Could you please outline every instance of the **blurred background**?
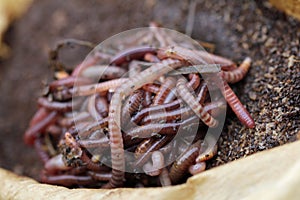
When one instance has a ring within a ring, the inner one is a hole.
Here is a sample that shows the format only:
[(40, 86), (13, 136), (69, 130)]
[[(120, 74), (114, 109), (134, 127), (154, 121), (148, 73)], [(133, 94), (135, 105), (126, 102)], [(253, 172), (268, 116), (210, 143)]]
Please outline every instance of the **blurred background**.
[[(251, 154), (296, 140), (300, 133), (300, 66), (299, 62), (300, 54), (300, 29), (300, 24), (295, 18), (280, 11), (267, 1), (213, 0), (209, 1), (199, 0), (197, 2), (189, 0), (176, 1), (150, 0), (141, 1), (129, 0), (125, 1), (121, 0), (67, 0), (63, 1), (55, 0), (18, 0), (14, 1), (6, 0), (0, 0), (0, 28), (2, 41), (0, 55), (0, 167), (25, 175), (38, 178), (41, 165), (34, 150), (23, 143), (23, 134), (28, 125), (29, 120), (37, 109), (36, 99), (42, 93), (43, 85), (52, 80), (52, 71), (49, 66), (48, 53), (60, 39), (73, 38), (87, 40), (97, 44), (115, 34), (129, 29), (148, 26), (150, 21), (156, 21), (166, 27), (185, 33), (187, 28), (193, 38), (213, 44), (215, 53), (229, 58), (238, 63), (246, 56), (250, 56), (254, 61), (251, 70), (244, 80), (233, 86), (237, 94), (255, 119), (257, 126), (254, 130), (245, 129), (229, 111), (223, 134), (219, 141), (219, 149), (217, 157), (210, 162), (209, 167), (220, 165)], [(65, 58), (70, 65), (74, 65), (83, 59), (90, 49), (81, 49), (77, 51), (76, 48), (68, 51)], [(296, 13), (295, 17), (299, 17), (297, 10), (297, 1), (291, 1), (296, 3), (287, 13)], [(282, 8), (281, 1), (272, 1), (277, 7)]]

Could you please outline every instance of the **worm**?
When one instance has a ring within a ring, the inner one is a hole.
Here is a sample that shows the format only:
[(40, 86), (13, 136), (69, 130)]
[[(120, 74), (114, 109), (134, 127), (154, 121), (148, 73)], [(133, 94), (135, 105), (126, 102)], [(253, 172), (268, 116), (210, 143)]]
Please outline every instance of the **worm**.
[(142, 71), (142, 67), (141, 67), (139, 62), (134, 60), (135, 61), (130, 62), (129, 67), (128, 74), (129, 72), (129, 78), (132, 78), (136, 76)]
[(138, 111), (141, 105), (142, 100), (143, 102), (144, 91), (142, 90), (136, 90), (138, 91), (134, 91), (134, 93), (126, 100), (122, 110), (122, 116), (123, 123), (121, 124), (127, 124), (130, 119), (131, 115), (137, 111)]
[(25, 143), (29, 145), (33, 145), (34, 143), (34, 142), (39, 134), (44, 132), (47, 127), (52, 124), (54, 124), (57, 118), (58, 114), (56, 111), (52, 111), (42, 120), (34, 125), (30, 127), (25, 131), (24, 138)]
[(41, 178), (41, 182), (49, 184), (60, 185), (68, 187), (76, 185), (80, 186), (89, 185), (95, 183), (91, 176), (85, 176), (67, 175), (42, 175)]
[(197, 163), (188, 167), (190, 168), (188, 170), (190, 174), (195, 175), (200, 173), (204, 171), (206, 167), (206, 163), (204, 162), (199, 162), (201, 163)]
[(195, 161), (196, 157), (199, 155), (200, 147), (200, 142), (198, 141), (192, 145), (184, 152), (178, 157), (171, 167), (169, 177), (170, 175), (171, 182), (175, 184), (180, 182), (183, 177), (187, 172), (190, 165), (191, 165), (196, 162)]
[(39, 98), (38, 99), (38, 103), (39, 105), (44, 107), (48, 109), (49, 110), (54, 110), (60, 112), (67, 112), (72, 110), (72, 105), (73, 107), (72, 101), (68, 102), (64, 102), (50, 101), (46, 98), (42, 97), (41, 97)]
[(222, 77), (229, 83), (235, 83), (243, 79), (247, 73), (250, 68), (251, 64), (251, 58), (247, 57), (246, 57), (239, 67), (230, 71), (222, 71)]
[(187, 87), (192, 88), (194, 90), (196, 90), (200, 84), (200, 78), (198, 74), (190, 74), (189, 76), (190, 80), (187, 84)]
[(63, 160), (63, 155), (61, 154), (59, 154), (55, 156), (50, 159), (45, 163), (44, 168), (46, 169), (47, 173), (49, 173), (53, 174), (58, 171), (59, 171), (63, 170), (62, 171), (71, 169), (70, 167), (66, 166)]
[(63, 131), (61, 127), (57, 125), (53, 124), (51, 125), (50, 125), (46, 128), (45, 132), (50, 134), (51, 135), (55, 137), (59, 137), (62, 133)]
[(168, 122), (177, 121), (183, 119), (185, 119), (193, 114), (193, 113), (189, 107), (183, 107), (185, 108), (180, 108), (175, 110), (169, 111), (167, 111), (167, 112), (163, 110), (164, 111), (154, 113), (147, 116), (141, 121), (141, 125), (149, 124), (150, 122), (153, 123), (157, 123)]
[(49, 84), (49, 87), (50, 91), (58, 90), (58, 89), (66, 87), (66, 88), (73, 87), (75, 83), (76, 85), (77, 86), (90, 84), (92, 83), (91, 80), (83, 77), (68, 76), (68, 77), (57, 80), (54, 81)]
[(159, 175), (159, 179), (162, 187), (170, 186), (172, 185), (168, 170), (165, 168), (163, 168), (161, 174)]
[(143, 169), (146, 174), (152, 176), (156, 176), (160, 175), (161, 172), (163, 167), (164, 167), (164, 155), (159, 151), (154, 151), (151, 156), (152, 164), (148, 163), (144, 164)]
[(142, 87), (143, 89), (143, 90), (153, 93), (158, 94), (160, 90), (160, 88), (158, 84), (152, 83), (150, 84), (146, 84)]
[(128, 49), (119, 53), (114, 57), (112, 59), (111, 64), (114, 65), (120, 66), (122, 64), (128, 62), (132, 60), (137, 60), (141, 58), (147, 53), (156, 53), (156, 48), (145, 46), (143, 47), (136, 47)]
[[(190, 74), (189, 76), (190, 80), (187, 84), (188, 87), (193, 89), (193, 90), (197, 89), (197, 88), (200, 84), (200, 78), (198, 74)], [(176, 88), (173, 88), (168, 94), (165, 99), (164, 103), (168, 103), (173, 101), (173, 100), (176, 96)]]
[(101, 96), (97, 95), (95, 102), (95, 107), (97, 112), (104, 118), (108, 116), (108, 110), (109, 108), (108, 103), (106, 98)]
[(216, 127), (218, 123), (208, 112), (205, 112), (201, 104), (198, 103), (194, 96), (190, 93), (188, 88), (186, 87), (186, 83), (185, 79), (181, 78), (180, 78), (177, 83), (177, 87), (176, 85), (177, 91), (178, 93), (183, 100), (190, 106), (193, 111), (207, 126), (212, 127)]
[(136, 137), (141, 138), (147, 138), (155, 134), (170, 134), (168, 135), (176, 134), (178, 130), (178, 128), (184, 124), (188, 124), (192, 119), (195, 119), (192, 117), (180, 123), (166, 123), (162, 124), (158, 123), (153, 123), (137, 127), (132, 129), (128, 131), (127, 135), (128, 135), (134, 138)]
[(95, 84), (80, 86), (70, 89), (70, 93), (75, 96), (86, 96), (91, 95), (95, 93), (99, 93), (108, 91), (109, 90), (113, 90), (120, 86), (120, 85), (125, 83), (128, 79), (126, 78), (118, 78), (120, 79), (115, 79), (99, 83)]
[(142, 85), (153, 82), (154, 80), (172, 70), (183, 65), (180, 61), (170, 59), (166, 59), (159, 63), (153, 65), (142, 72), (141, 72), (139, 76), (131, 79), (119, 87), (115, 92), (112, 98), (109, 110), (109, 135), (111, 146), (112, 175), (112, 176), (107, 187), (118, 187), (123, 185), (124, 172), (125, 164), (124, 153), (123, 140), (121, 132), (119, 125), (120, 125), (121, 105), (122, 99), (131, 94), (134, 90), (139, 89)]
[(145, 94), (144, 97), (144, 101), (142, 103), (143, 107), (148, 107), (152, 102), (152, 96), (151, 92), (145, 91), (144, 94)]
[(99, 139), (82, 139), (78, 141), (78, 142), (81, 147), (88, 148), (102, 148), (109, 147), (109, 139), (105, 136)]
[(151, 53), (146, 53), (144, 56), (144, 60), (152, 63), (156, 63), (160, 62), (160, 59), (155, 55)]
[(211, 64), (221, 64), (221, 69), (224, 70), (232, 70), (236, 69), (236, 64), (232, 61), (229, 59), (213, 54), (203, 51), (195, 51), (193, 52), (197, 54), (196, 55), (202, 58), (206, 63)]
[[(199, 154), (197, 158), (196, 157), (196, 162), (199, 163), (209, 160), (214, 157), (217, 153), (218, 148), (217, 144), (213, 145), (214, 144), (208, 144), (208, 149), (207, 147), (206, 151), (202, 152), (200, 152), (200, 156)], [(211, 147), (212, 145), (212, 149)]]
[(160, 87), (158, 93), (157, 92), (153, 100), (153, 106), (162, 104), (166, 98), (166, 97), (170, 92), (170, 91), (176, 84), (175, 79), (171, 77), (167, 77), (165, 81)]
[(81, 156), (81, 160), (85, 163), (83, 165), (88, 169), (92, 171), (102, 172), (103, 171), (109, 171), (109, 167), (106, 166), (99, 163), (93, 162), (88, 156), (84, 150)]
[(80, 73), (83, 70), (93, 65), (94, 65), (102, 59), (103, 60), (111, 60), (111, 56), (107, 54), (102, 53), (102, 52), (97, 51), (93, 53), (93, 55), (87, 57), (83, 62), (76, 66), (76, 67), (73, 71), (71, 75), (75, 77), (77, 77)]
[(198, 93), (197, 97), (197, 101), (198, 101), (200, 105), (203, 105), (205, 101), (207, 92), (208, 90), (207, 85), (205, 82), (201, 84), (199, 93)]
[(98, 120), (102, 119), (102, 118), (101, 114), (100, 116), (96, 109), (95, 102), (96, 102), (95, 98), (96, 100), (96, 95), (91, 95), (89, 98), (88, 102), (88, 106), (87, 106), (89, 114), (96, 120)]
[(131, 118), (131, 121), (135, 123), (139, 123), (145, 116), (149, 115), (149, 113), (155, 113), (161, 111), (170, 111), (178, 108), (181, 106), (179, 105), (183, 103), (184, 102), (180, 99), (179, 99), (172, 102), (160, 105), (148, 107), (149, 108), (145, 108), (138, 112), (137, 113), (136, 115)]
[(136, 167), (140, 167), (144, 165), (147, 161), (150, 156), (151, 156), (151, 152), (153, 152), (157, 150), (163, 146), (174, 137), (170, 136), (165, 135), (167, 136), (162, 136), (162, 137), (158, 139), (154, 138), (151, 138), (153, 142), (143, 151), (145, 152), (140, 154), (140, 155), (137, 159), (135, 163), (135, 165)]
[(76, 121), (76, 123), (80, 122), (89, 121), (91, 117), (91, 115), (87, 112), (81, 112), (77, 114), (74, 113), (72, 117), (67, 117), (59, 119), (58, 122), (59, 125), (65, 127), (69, 127), (75, 124)]
[(83, 77), (89, 78), (93, 80), (106, 80), (119, 78), (123, 76), (126, 72), (126, 70), (117, 66), (101, 65), (95, 65), (89, 67), (84, 70), (82, 70), (80, 75)]
[(103, 118), (105, 119), (102, 119), (98, 121), (94, 122), (91, 124), (90, 124), (79, 132), (79, 136), (82, 137), (86, 137), (92, 133), (100, 129), (104, 128), (108, 126), (108, 118)]
[(98, 173), (92, 171), (88, 171), (88, 175), (90, 175), (94, 180), (99, 181), (109, 181), (111, 179), (112, 175), (110, 172), (102, 173), (104, 172)]
[(255, 127), (255, 123), (253, 119), (249, 113), (229, 86), (226, 81), (223, 81), (224, 87), (223, 95), (225, 99), (231, 108), (238, 118), (245, 126), (249, 128), (253, 128)]
[(46, 118), (49, 113), (49, 111), (45, 108), (44, 107), (40, 107), (36, 113), (35, 113), (30, 122), (29, 125), (31, 127), (43, 120), (45, 118)]
[(50, 156), (48, 152), (47, 152), (45, 148), (41, 137), (39, 137), (35, 139), (34, 143), (34, 147), (41, 160), (42, 160), (44, 164), (48, 162), (50, 158)]
[(135, 158), (139, 158), (142, 154), (144, 154), (151, 145), (153, 145), (153, 143), (157, 140), (154, 138), (148, 138), (150, 139), (146, 139), (141, 142), (137, 147), (134, 154)]

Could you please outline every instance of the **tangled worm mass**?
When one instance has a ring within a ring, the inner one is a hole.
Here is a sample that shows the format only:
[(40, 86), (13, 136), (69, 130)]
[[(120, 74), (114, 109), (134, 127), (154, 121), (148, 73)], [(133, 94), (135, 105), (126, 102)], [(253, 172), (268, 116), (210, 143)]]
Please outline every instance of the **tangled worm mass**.
[[(226, 101), (240, 121), (248, 128), (254, 128), (255, 124), (252, 118), (228, 84), (240, 81), (250, 69), (251, 59), (247, 58), (238, 66), (231, 60), (199, 50), (190, 44), (172, 37), (164, 30), (152, 25), (148, 31), (140, 33), (129, 39), (125, 39), (121, 45), (123, 49), (113, 48), (108, 52), (93, 51), (85, 61), (69, 72), (64, 71), (65, 76), (57, 76), (55, 80), (48, 84), (48, 92), (38, 99), (38, 109), (24, 135), (24, 141), (35, 148), (44, 165), (41, 175), (41, 182), (72, 187), (112, 188), (121, 187), (136, 187), (167, 186), (182, 183), (190, 176), (203, 172), (206, 167), (206, 162), (217, 154), (217, 141), (205, 140), (205, 134), (208, 128), (214, 128), (222, 125), (218, 117), (226, 110)], [(220, 96), (212, 97), (209, 93), (209, 84), (216, 90), (220, 90)], [(220, 71), (210, 67), (212, 64), (219, 66)], [(205, 69), (204, 75), (198, 71), (199, 67)], [(147, 46), (143, 45), (146, 41), (153, 46)], [(210, 148), (204, 151), (202, 147)]]

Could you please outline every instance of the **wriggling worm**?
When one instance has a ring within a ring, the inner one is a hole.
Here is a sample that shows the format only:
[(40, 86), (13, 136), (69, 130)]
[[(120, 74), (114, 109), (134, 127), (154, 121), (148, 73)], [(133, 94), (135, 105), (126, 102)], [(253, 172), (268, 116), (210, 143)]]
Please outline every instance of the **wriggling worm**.
[(54, 124), (57, 119), (58, 113), (55, 111), (53, 111), (49, 113), (45, 118), (34, 125), (30, 127), (25, 131), (24, 138), (25, 143), (29, 145), (33, 145), (35, 140), (39, 134), (39, 133), (43, 133), (49, 125)]
[(163, 167), (164, 167), (164, 155), (159, 151), (154, 151), (151, 156), (152, 164), (148, 163), (144, 164), (143, 169), (145, 172), (147, 174), (151, 176), (156, 176), (160, 175), (161, 172)]
[(194, 164), (196, 158), (199, 154), (201, 143), (198, 141), (191, 146), (184, 152), (179, 156), (173, 164), (170, 170), (170, 174), (169, 175), (172, 182), (172, 183), (176, 183), (180, 182), (183, 177), (187, 172), (190, 165)]
[(41, 178), (41, 182), (49, 184), (57, 184), (68, 187), (76, 185), (80, 186), (81, 185), (88, 185), (95, 184), (95, 182), (92, 178), (91, 176), (86, 176), (68, 175), (42, 175)]
[(160, 86), (159, 90), (155, 96), (153, 100), (152, 106), (153, 104), (153, 106), (162, 104), (166, 98), (166, 97), (170, 92), (170, 91), (176, 84), (175, 79), (171, 77), (167, 77), (169, 78), (166, 78), (165, 82)]
[(222, 75), (225, 80), (229, 83), (235, 83), (239, 81), (244, 78), (248, 71), (250, 67), (251, 63), (251, 59), (248, 57), (245, 58), (245, 59), (238, 68), (234, 69), (230, 71), (222, 71)]
[(141, 72), (139, 76), (135, 78), (131, 79), (124, 84), (119, 87), (115, 92), (112, 98), (109, 110), (109, 134), (111, 146), (112, 173), (112, 177), (109, 182), (109, 187), (117, 187), (123, 185), (124, 171), (125, 165), (123, 141), (121, 131), (119, 126), (120, 124), (121, 105), (122, 99), (131, 94), (134, 90), (139, 89), (142, 85), (153, 82), (156, 79), (166, 73), (182, 65), (180, 61), (170, 59), (166, 59), (161, 62), (156, 64)]
[(253, 119), (249, 113), (246, 109), (242, 104), (238, 98), (227, 83), (226, 81), (223, 81), (224, 87), (223, 95), (225, 99), (236, 115), (239, 119), (245, 126), (249, 128), (253, 128), (255, 127), (255, 123)]
[(186, 87), (186, 83), (185, 79), (181, 78), (182, 79), (179, 79), (176, 87), (177, 89), (177, 91), (181, 98), (190, 106), (193, 111), (207, 126), (212, 127), (216, 127), (218, 123), (208, 112), (205, 112), (201, 104), (198, 103), (194, 96), (190, 93), (188, 88)]

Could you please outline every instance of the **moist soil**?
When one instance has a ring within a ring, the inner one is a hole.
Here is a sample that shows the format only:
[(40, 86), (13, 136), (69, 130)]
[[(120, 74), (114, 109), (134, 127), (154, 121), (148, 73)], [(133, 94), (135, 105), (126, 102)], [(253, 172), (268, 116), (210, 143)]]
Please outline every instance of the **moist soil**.
[[(217, 0), (207, 1), (201, 0), (196, 7), (192, 37), (215, 45), (215, 53), (230, 58), (239, 64), (247, 55), (253, 59), (253, 64), (246, 78), (237, 84), (232, 85), (233, 89), (247, 108), (255, 120), (257, 126), (253, 129), (245, 129), (229, 109), (223, 133), (219, 141), (219, 150), (217, 156), (209, 162), (209, 168), (227, 163), (254, 153), (268, 149), (294, 141), (300, 136), (300, 38), (300, 23), (294, 19), (276, 10), (265, 1), (223, 1)], [(44, 84), (52, 80), (52, 72), (48, 60), (48, 52), (60, 39), (73, 38), (87, 40), (94, 43), (98, 43), (119, 32), (134, 28), (147, 26), (150, 21), (160, 22), (165, 27), (185, 32), (190, 1), (179, 1), (175, 3), (171, 1), (145, 0), (147, 1), (97, 0), (86, 1), (82, 0), (46, 0), (40, 1), (36, 0), (26, 14), (13, 24), (4, 39), (12, 47), (12, 54), (10, 58), (0, 61), (0, 138), (0, 166), (16, 173), (32, 177), (38, 179), (39, 174), (42, 166), (34, 150), (23, 143), (23, 133), (37, 108), (36, 99), (41, 95)], [(71, 66), (82, 60), (89, 50), (73, 48), (64, 53), (66, 62)]]

